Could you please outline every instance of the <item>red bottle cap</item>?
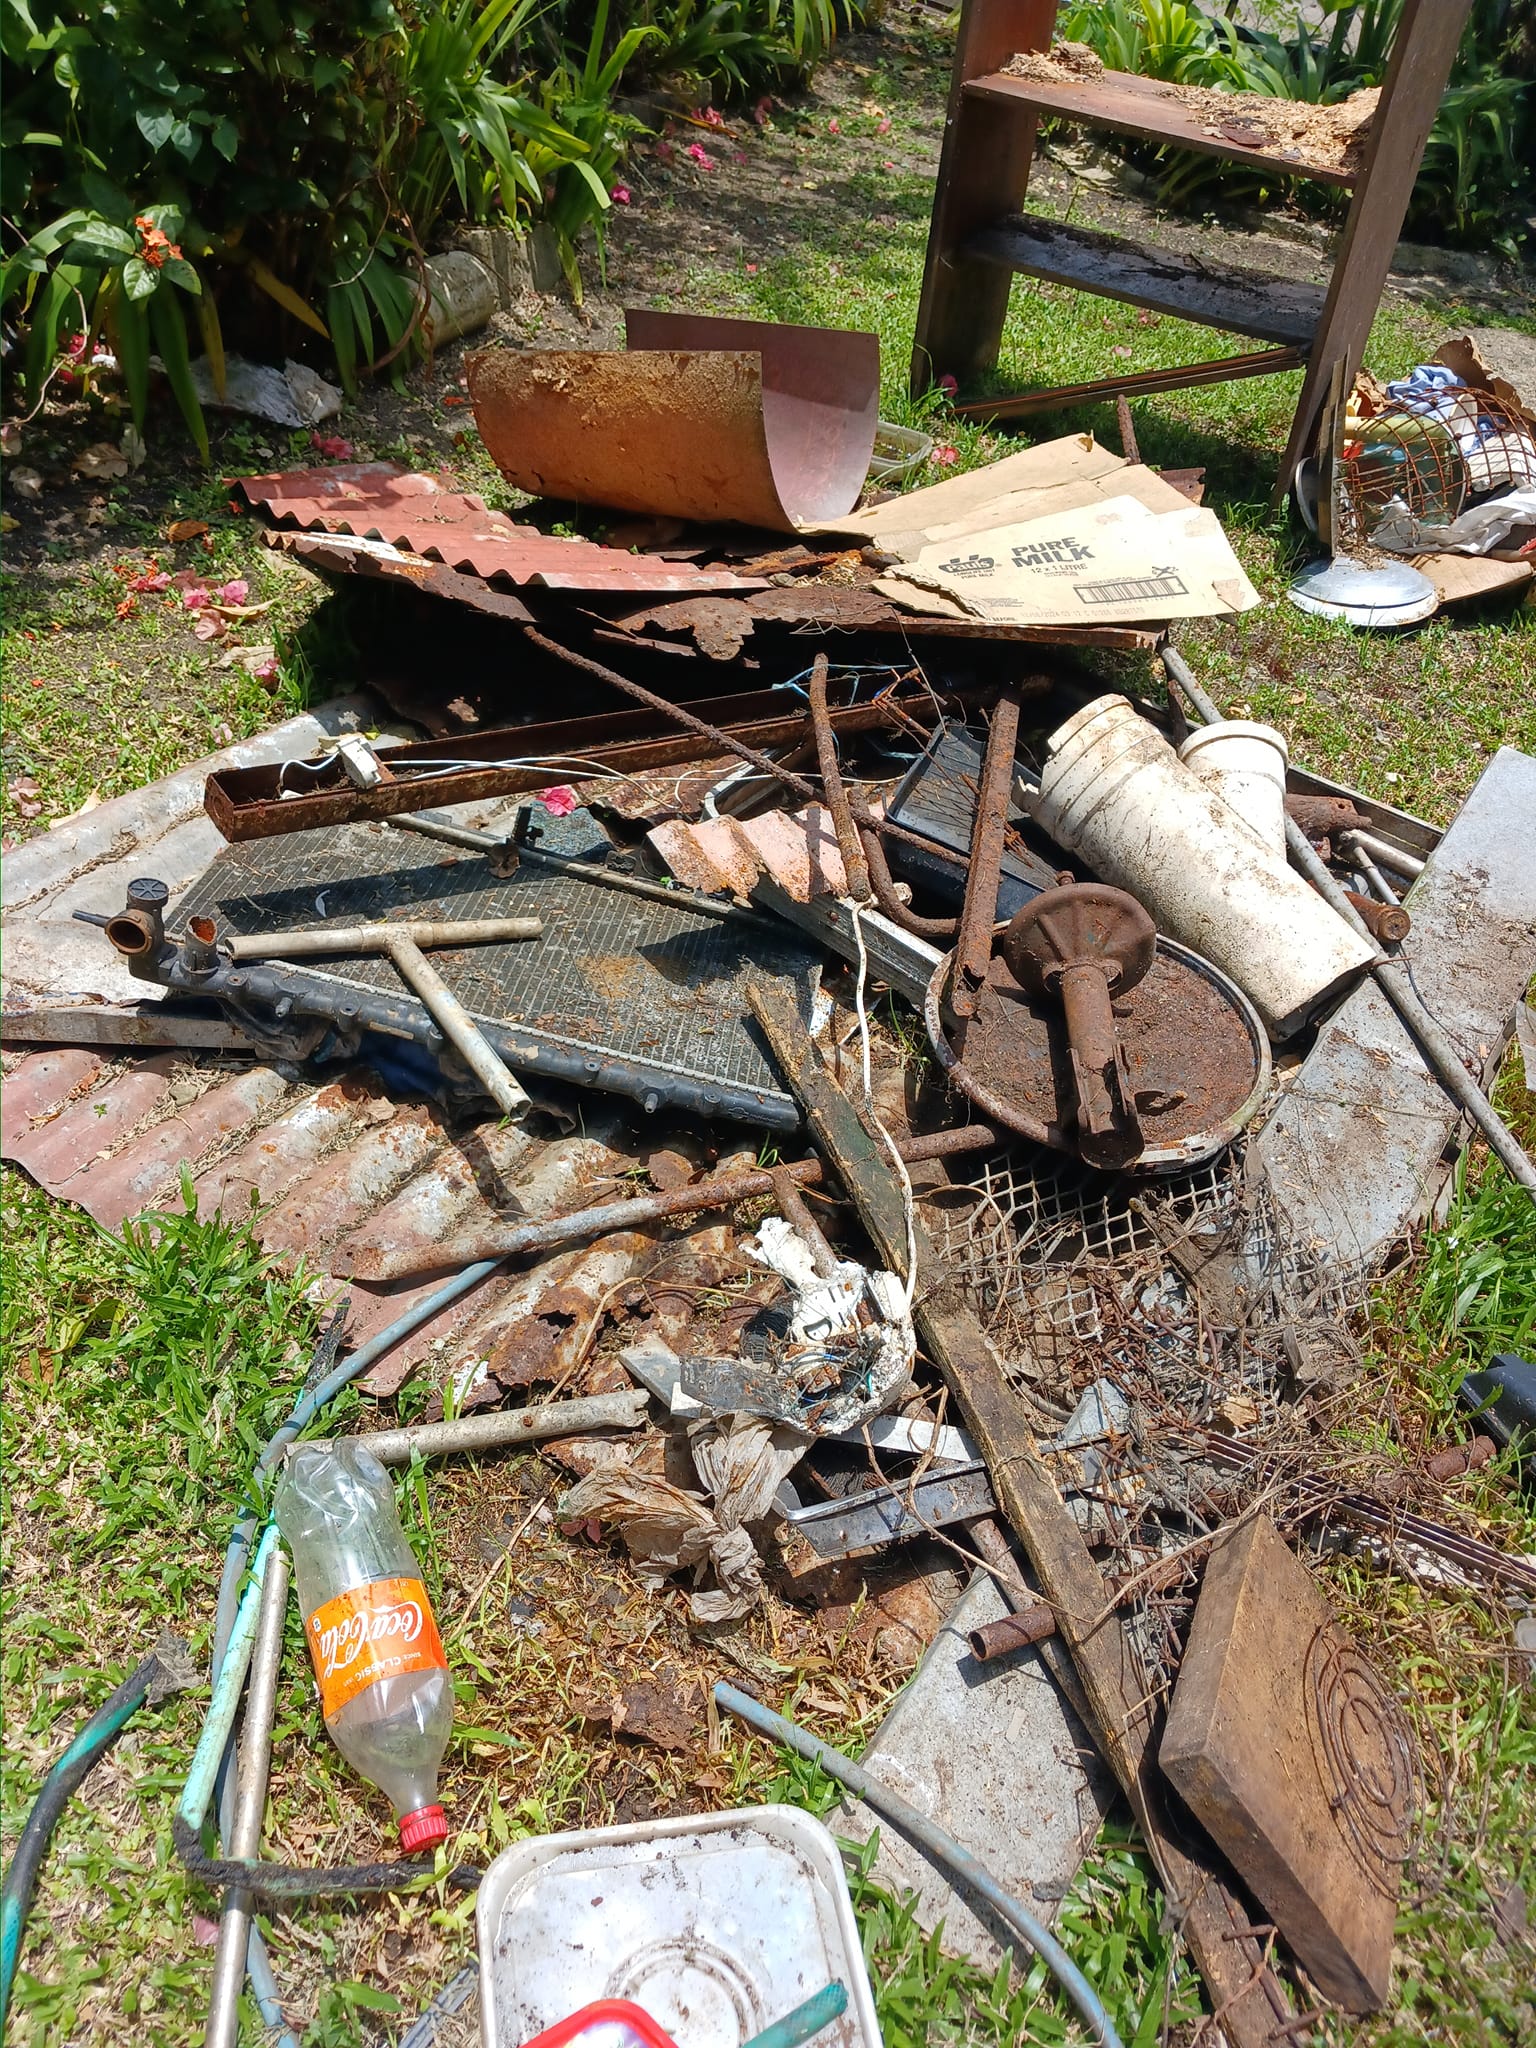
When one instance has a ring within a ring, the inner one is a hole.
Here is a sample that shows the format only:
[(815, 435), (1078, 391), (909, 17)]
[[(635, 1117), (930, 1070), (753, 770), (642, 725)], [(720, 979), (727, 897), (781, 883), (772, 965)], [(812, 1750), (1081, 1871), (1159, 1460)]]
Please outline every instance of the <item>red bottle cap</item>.
[(448, 1830), (443, 1807), (434, 1804), (425, 1806), (400, 1818), (399, 1829), (401, 1847), (408, 1854), (423, 1850), (431, 1850), (447, 1838)]

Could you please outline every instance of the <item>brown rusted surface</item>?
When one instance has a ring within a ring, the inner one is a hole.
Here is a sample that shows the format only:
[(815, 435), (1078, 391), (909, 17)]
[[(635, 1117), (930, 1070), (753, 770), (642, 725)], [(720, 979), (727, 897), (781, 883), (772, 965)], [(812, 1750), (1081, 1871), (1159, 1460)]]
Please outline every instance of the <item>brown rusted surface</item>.
[(857, 501), (873, 446), (878, 386), (878, 344), (874, 336), (683, 316), (630, 314), (630, 352), (482, 350), (466, 357), (466, 373), (480, 433), (493, 460), (512, 484), (539, 496), (704, 521), (726, 521), (777, 531), (844, 516)]
[(1477, 1435), (1470, 1443), (1450, 1446), (1432, 1455), (1425, 1463), (1426, 1477), (1443, 1484), (1469, 1473), (1481, 1470), (1497, 1455), (1497, 1443), (1487, 1435)]
[[(703, 568), (546, 534), (490, 510), (480, 498), (454, 491), (445, 480), (386, 462), (339, 465), (240, 479), (236, 487), (253, 507), (262, 510), (276, 523), (352, 535), (363, 541), (374, 540), (487, 580), (582, 592), (741, 591), (759, 586), (727, 569)], [(431, 580), (423, 566), (423, 587)]]
[(698, 817), (708, 793), (738, 766), (734, 760), (724, 756), (668, 772), (619, 778), (605, 777), (571, 783), (581, 803), (631, 820), (655, 823), (670, 819)]
[(1345, 895), (1377, 942), (1399, 943), (1408, 937), (1412, 927), (1410, 914), (1399, 904), (1388, 904), (1370, 896), (1346, 889)]
[(648, 832), (648, 840), (681, 885), (710, 894), (725, 892), (744, 900), (765, 873), (792, 899), (803, 904), (823, 895), (842, 897), (848, 893), (849, 884), (829, 810), (815, 803), (800, 813), (770, 812), (745, 820), (722, 819), (664, 823)]
[[(1152, 967), (1134, 988), (1115, 1000), (1115, 1018), (1145, 1145), (1135, 1163), (1143, 1171), (1169, 1170), (1220, 1150), (1256, 1111), (1269, 1075), (1267, 1044), (1241, 999), (1182, 950), (1161, 939)], [(1075, 1113), (1076, 1085), (1064, 1022), (1054, 997), (1029, 994), (1014, 978), (1001, 954), (994, 959), (973, 1016), (951, 1034), (942, 1029), (934, 1045), (953, 1082), (989, 1117), (1060, 1150), (1080, 1149)], [(930, 1038), (938, 992), (930, 990)]]
[(829, 722), (827, 690), (828, 659), (824, 651), (817, 654), (809, 677), (808, 694), (816, 749), (828, 811), (831, 815), (849, 895), (861, 903), (869, 900), (871, 892), (867, 859), (858, 838), (840, 768), (836, 739)]
[(1004, 695), (994, 708), (976, 801), (963, 907), (956, 942), (956, 970), (951, 999), (958, 1015), (970, 1016), (989, 969), (1001, 869), (1013, 784), (1019, 713), (1017, 699)]
[(971, 1652), (978, 1662), (987, 1662), (1043, 1640), (1056, 1632), (1055, 1616), (1050, 1606), (1042, 1602), (1023, 1609), (971, 1631), (968, 1639)]
[(498, 589), (477, 575), (466, 575), (439, 562), (380, 545), (360, 543), (354, 536), (282, 530), (265, 533), (266, 545), (297, 558), (315, 570), (333, 575), (352, 574), (393, 582), (465, 605), (475, 610), (517, 623), (527, 622), (532, 616), (526, 605), (510, 591)]
[[(274, 765), (226, 769), (207, 777), (204, 807), (225, 838), (234, 842), (540, 790), (554, 781), (568, 781), (573, 758), (636, 775), (718, 759), (723, 737), (756, 750), (772, 746), (792, 747), (806, 731), (803, 709), (786, 709), (782, 693), (758, 691), (696, 703), (688, 716), (706, 730), (676, 730), (675, 707), (624, 710), (521, 727), (479, 729), (453, 736), (453, 757), (487, 765), (439, 773), (412, 773), (412, 763), (443, 758), (442, 740), (413, 742), (389, 752), (395, 779), (366, 790), (354, 787), (337, 760), (313, 775), (311, 788), (280, 796), (281, 769)], [(931, 725), (940, 708), (964, 712), (972, 693), (949, 694), (938, 705), (926, 687), (893, 698), (833, 706), (831, 721), (839, 734), (882, 729), (892, 722), (891, 701), (918, 724)], [(496, 765), (504, 758), (538, 761), (545, 756), (560, 764), (526, 769)], [(296, 773), (290, 768), (286, 784), (292, 790)], [(846, 695), (850, 685), (832, 685)]]
[(636, 634), (649, 627), (662, 632), (690, 635), (700, 655), (717, 662), (734, 660), (753, 630), (753, 616), (742, 600), (725, 597), (690, 598), (627, 615), (613, 622), (622, 632)]
[(1309, 839), (1316, 840), (1333, 837), (1347, 830), (1372, 830), (1372, 821), (1360, 813), (1348, 798), (1327, 795), (1289, 794), (1284, 799), (1285, 811), (1300, 827)]

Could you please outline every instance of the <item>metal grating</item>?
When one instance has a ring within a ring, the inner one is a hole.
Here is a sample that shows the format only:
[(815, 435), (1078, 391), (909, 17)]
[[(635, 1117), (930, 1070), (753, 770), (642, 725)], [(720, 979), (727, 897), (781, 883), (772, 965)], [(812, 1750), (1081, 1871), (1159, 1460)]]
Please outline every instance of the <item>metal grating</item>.
[[(227, 846), (176, 907), (175, 925), (196, 912), (213, 916), (233, 934), (253, 935), (335, 923), (371, 923), (403, 918), (459, 919), (511, 915), (539, 915), (546, 927), (539, 941), (436, 951), (433, 962), (459, 1001), (480, 1021), (508, 1027), (554, 1056), (537, 1067), (579, 1084), (588, 1078), (588, 1062), (621, 1061), (649, 1078), (661, 1100), (793, 1130), (799, 1115), (748, 1020), (743, 978), (750, 972), (791, 981), (803, 1016), (809, 1017), (819, 974), (820, 953), (758, 921), (725, 921), (686, 908), (623, 894), (573, 873), (526, 864), (507, 880), (494, 877), (485, 862), (445, 847), (427, 852), (385, 825), (360, 823)], [(303, 966), (339, 984), (401, 994), (399, 978), (383, 959), (340, 956)]]

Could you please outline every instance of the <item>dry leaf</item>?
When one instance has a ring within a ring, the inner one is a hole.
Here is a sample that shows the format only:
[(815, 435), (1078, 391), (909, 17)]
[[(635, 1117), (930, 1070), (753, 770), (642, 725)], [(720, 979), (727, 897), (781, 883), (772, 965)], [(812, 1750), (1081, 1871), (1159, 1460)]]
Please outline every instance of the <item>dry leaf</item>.
[(128, 460), (118, 448), (106, 443), (96, 443), (80, 452), (73, 460), (72, 467), (78, 475), (89, 480), (118, 478), (128, 474), (129, 466)]
[(198, 538), (208, 533), (210, 529), (206, 522), (193, 519), (180, 519), (171, 523), (167, 530), (167, 539), (171, 544), (178, 545)]
[(23, 467), (10, 470), (7, 479), (10, 489), (23, 499), (37, 500), (42, 496), (43, 482), (41, 475), (32, 468)]

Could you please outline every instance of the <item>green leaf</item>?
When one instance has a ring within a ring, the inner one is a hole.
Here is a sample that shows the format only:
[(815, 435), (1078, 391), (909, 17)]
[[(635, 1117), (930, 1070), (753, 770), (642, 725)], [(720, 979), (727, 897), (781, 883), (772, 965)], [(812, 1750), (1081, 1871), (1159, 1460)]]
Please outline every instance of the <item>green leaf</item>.
[(156, 294), (149, 306), (150, 327), (158, 346), (166, 376), (204, 463), (209, 462), (209, 444), (206, 424), (191, 376), (186, 329), (180, 305), (173, 294)]
[(138, 246), (135, 238), (123, 229), (103, 220), (88, 221), (74, 236), (70, 244), (71, 253), (80, 259), (114, 265), (123, 259), (134, 256)]
[(200, 296), (202, 291), (201, 281), (195, 268), (183, 258), (167, 258), (163, 266), (163, 275), (194, 296)]
[(135, 115), (136, 125), (152, 149), (158, 151), (164, 148), (169, 141), (177, 124), (175, 115), (168, 109), (153, 111), (141, 109)]
[(160, 274), (136, 255), (129, 258), (123, 267), (122, 276), (125, 293), (131, 299), (144, 299), (156, 294)]
[(225, 115), (217, 120), (212, 128), (210, 138), (214, 147), (226, 161), (233, 162), (239, 146), (239, 133), (234, 121)]
[(330, 339), (326, 324), (299, 294), (277, 277), (262, 260), (254, 256), (246, 256), (245, 262), (252, 281), (294, 317), (325, 338)]
[(117, 290), (114, 283), (111, 299), (106, 309), (107, 331), (114, 344), (123, 373), (134, 423), (142, 429), (147, 410), (150, 343), (146, 309), (143, 302), (129, 299), (125, 293)]
[(589, 162), (577, 159), (570, 167), (585, 180), (593, 195), (599, 211), (610, 210), (612, 202), (608, 191)]
[(199, 327), (216, 396), (221, 400), (225, 397), (227, 380), (226, 357), (218, 311), (213, 292), (200, 293), (197, 310)]

